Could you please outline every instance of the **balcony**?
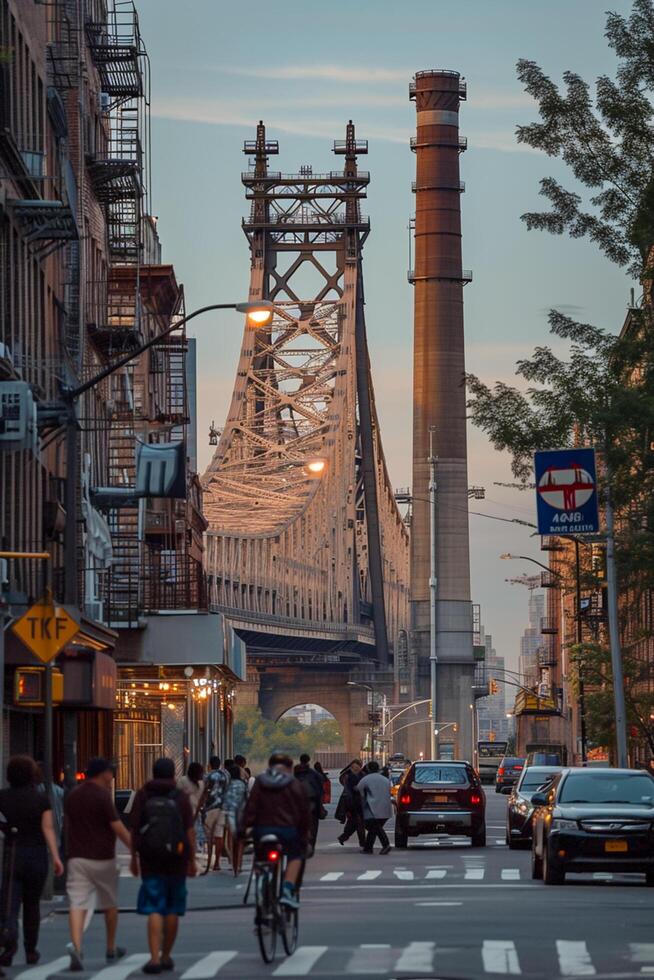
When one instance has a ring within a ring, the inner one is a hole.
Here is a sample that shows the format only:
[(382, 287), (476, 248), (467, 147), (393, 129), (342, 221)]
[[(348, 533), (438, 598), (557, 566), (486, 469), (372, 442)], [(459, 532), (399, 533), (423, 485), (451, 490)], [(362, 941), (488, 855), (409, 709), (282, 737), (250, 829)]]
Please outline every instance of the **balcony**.
[(412, 181), (411, 188), (413, 193), (415, 193), (419, 190), (422, 191), (445, 190), (451, 190), (458, 191), (462, 193), (465, 192), (465, 181), (460, 180), (452, 184), (443, 184), (417, 187), (417, 181)]
[(552, 571), (542, 571), (540, 577), (540, 584), (542, 588), (559, 588), (561, 585), (561, 577), (559, 574)]
[[(465, 80), (461, 79), (458, 72), (443, 70), (427, 70), (415, 73), (415, 79), (433, 76), (459, 77), (458, 93), (461, 100), (467, 100), (467, 84)], [(409, 95), (410, 99), (414, 99), (417, 91), (416, 80), (410, 82), (409, 87)]]
[(541, 617), (541, 633), (544, 635), (556, 635), (559, 631), (557, 620), (553, 617)]
[(541, 536), (541, 551), (558, 552), (564, 550), (564, 546), (559, 537), (553, 536)]
[(424, 276), (417, 276), (414, 268), (407, 271), (407, 278), (409, 283), (413, 284), (418, 280), (453, 281), (460, 282), (464, 285), (472, 281), (473, 277), (472, 270), (462, 270), (461, 274)]
[(410, 137), (410, 149), (415, 152), (418, 147), (450, 147), (457, 148), (459, 152), (464, 152), (467, 148), (467, 137), (459, 137), (455, 139), (448, 138), (440, 136), (432, 138), (426, 143), (418, 143), (417, 136)]
[(545, 648), (538, 651), (537, 658), (539, 667), (553, 667), (557, 665), (558, 661), (558, 653), (554, 645), (555, 644), (548, 644)]

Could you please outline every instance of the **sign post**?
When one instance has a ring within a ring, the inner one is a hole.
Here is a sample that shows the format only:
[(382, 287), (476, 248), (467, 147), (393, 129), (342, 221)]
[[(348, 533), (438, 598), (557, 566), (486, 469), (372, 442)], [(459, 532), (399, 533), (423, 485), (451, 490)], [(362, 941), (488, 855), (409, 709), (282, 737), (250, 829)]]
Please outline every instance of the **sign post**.
[(45, 597), (34, 605), (12, 626), (12, 630), (31, 651), (38, 658), (45, 664), (44, 733), (44, 774), (45, 782), (49, 795), (53, 777), (53, 711), (52, 666), (54, 659), (60, 651), (79, 632), (79, 625), (64, 608), (54, 605), (51, 592), (48, 590)]

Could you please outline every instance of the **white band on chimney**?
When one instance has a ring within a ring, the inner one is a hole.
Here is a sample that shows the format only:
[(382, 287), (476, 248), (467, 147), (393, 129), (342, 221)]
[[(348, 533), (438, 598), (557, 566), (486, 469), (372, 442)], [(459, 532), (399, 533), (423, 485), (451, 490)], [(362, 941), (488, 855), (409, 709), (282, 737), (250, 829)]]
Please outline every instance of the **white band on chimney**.
[(417, 125), (446, 125), (459, 126), (459, 121), (458, 112), (445, 110), (417, 110)]

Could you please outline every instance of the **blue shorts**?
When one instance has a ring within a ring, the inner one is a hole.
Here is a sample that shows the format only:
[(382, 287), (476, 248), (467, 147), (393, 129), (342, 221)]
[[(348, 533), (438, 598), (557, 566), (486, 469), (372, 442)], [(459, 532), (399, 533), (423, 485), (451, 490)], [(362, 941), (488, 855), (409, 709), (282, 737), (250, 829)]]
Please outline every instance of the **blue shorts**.
[(302, 846), (299, 833), (295, 827), (287, 826), (278, 827), (272, 826), (256, 826), (253, 831), (256, 842), (266, 835), (275, 835), (283, 846), (284, 852), (289, 860), (300, 859), (305, 857), (304, 849)]
[(143, 877), (139, 891), (137, 903), (137, 912), (142, 915), (158, 914), (164, 916), (172, 915), (183, 916), (186, 910), (187, 890), (185, 876), (171, 875), (150, 875)]

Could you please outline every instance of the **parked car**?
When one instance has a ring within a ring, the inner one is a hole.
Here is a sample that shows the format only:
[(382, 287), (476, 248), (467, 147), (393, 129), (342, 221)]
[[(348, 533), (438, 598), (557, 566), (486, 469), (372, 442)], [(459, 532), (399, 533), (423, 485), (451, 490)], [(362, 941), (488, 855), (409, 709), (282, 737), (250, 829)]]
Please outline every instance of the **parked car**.
[(525, 762), (525, 766), (557, 766), (561, 767), (565, 764), (561, 753), (554, 751), (534, 751), (527, 754)]
[(495, 785), (495, 789), (496, 793), (501, 793), (512, 788), (518, 780), (523, 770), (525, 759), (516, 757), (505, 756), (500, 763), (496, 774)]
[(518, 780), (512, 789), (507, 804), (506, 829), (506, 842), (511, 850), (531, 844), (532, 834), (532, 819), (534, 808), (532, 802), (532, 795), (548, 784), (561, 770), (561, 767), (534, 766), (530, 767), (525, 766), (522, 771)]
[(545, 790), (534, 793), (531, 801), (534, 806), (532, 846), (532, 878), (542, 879), (548, 884), (563, 884), (568, 872), (636, 872), (645, 874), (647, 885), (654, 886), (654, 780), (645, 770), (575, 768), (562, 770)]
[(469, 836), (473, 847), (482, 847), (486, 845), (485, 796), (479, 776), (468, 762), (462, 761), (438, 760), (413, 763), (404, 775), (397, 792), (397, 813), (395, 827), (395, 845), (398, 849), (407, 847), (408, 839), (424, 834), (443, 834)]

